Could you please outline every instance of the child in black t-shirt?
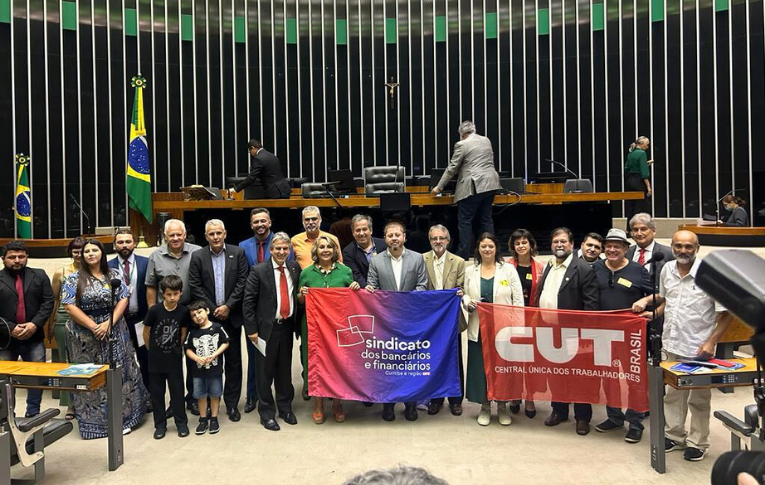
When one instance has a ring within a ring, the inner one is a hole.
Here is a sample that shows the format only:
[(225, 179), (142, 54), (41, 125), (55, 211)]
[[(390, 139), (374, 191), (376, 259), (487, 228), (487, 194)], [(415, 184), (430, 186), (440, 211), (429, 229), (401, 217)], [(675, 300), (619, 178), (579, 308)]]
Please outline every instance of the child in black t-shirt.
[(148, 349), (149, 389), (151, 395), (155, 428), (154, 439), (161, 439), (165, 436), (167, 425), (165, 406), (165, 382), (169, 390), (171, 408), (179, 437), (189, 436), (188, 421), (184, 406), (184, 386), (182, 362), (183, 358), (183, 344), (189, 324), (188, 309), (178, 304), (182, 294), (183, 284), (181, 277), (172, 275), (166, 277), (158, 284), (163, 300), (149, 309), (144, 319), (143, 339)]
[[(209, 320), (210, 311), (207, 304), (200, 299), (187, 306), (194, 325), (190, 329), (185, 342), (186, 355), (195, 363), (188, 369), (193, 378), (193, 397), (198, 400), (200, 415), (199, 424), (195, 432), (199, 435), (204, 434), (208, 429), (209, 419), (209, 432), (213, 434), (219, 432), (218, 414), (220, 399), (223, 392), (223, 361), (219, 358), (229, 345), (229, 337), (220, 324)], [(210, 403), (210, 417), (202, 415), (201, 411), (207, 408), (208, 396)]]

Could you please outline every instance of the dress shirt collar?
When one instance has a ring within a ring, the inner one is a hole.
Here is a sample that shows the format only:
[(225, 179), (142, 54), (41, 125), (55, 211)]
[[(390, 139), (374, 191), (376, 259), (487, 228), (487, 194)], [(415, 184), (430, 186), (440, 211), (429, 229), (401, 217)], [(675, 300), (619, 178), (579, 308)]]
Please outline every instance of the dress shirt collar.
[(403, 248), (402, 251), (401, 255), (397, 258), (393, 256), (390, 252), (390, 247), (389, 249), (388, 247), (387, 252), (391, 259), (398, 262), (399, 261), (403, 258), (405, 253), (406, 253), (406, 248)]

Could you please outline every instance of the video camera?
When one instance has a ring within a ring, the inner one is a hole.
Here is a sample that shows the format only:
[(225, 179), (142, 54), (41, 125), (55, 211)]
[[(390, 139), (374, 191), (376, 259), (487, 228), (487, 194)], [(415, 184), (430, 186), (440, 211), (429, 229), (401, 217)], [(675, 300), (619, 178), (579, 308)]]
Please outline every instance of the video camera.
[(696, 284), (756, 332), (750, 340), (757, 360), (757, 378), (754, 382), (754, 398), (757, 406), (746, 406), (746, 423), (725, 412), (718, 411), (714, 413), (731, 432), (735, 436), (731, 443), (733, 447), (744, 445), (749, 451), (735, 451), (727, 452), (720, 456), (713, 467), (711, 481), (712, 485), (736, 484), (739, 472), (749, 473), (761, 484), (765, 484), (765, 429), (763, 425), (763, 417), (765, 413), (765, 392), (761, 372), (765, 355), (765, 260), (750, 251), (744, 250), (724, 250), (713, 252), (702, 261), (696, 276)]

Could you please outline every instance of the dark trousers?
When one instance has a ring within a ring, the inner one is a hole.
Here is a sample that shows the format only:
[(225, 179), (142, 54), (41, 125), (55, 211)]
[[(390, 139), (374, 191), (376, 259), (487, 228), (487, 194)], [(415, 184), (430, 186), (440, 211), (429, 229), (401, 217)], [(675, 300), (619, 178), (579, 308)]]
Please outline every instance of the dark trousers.
[[(631, 230), (629, 226), (630, 219), (637, 213), (645, 212), (649, 212), (648, 208), (650, 207), (648, 199), (643, 199), (639, 200), (625, 200), (625, 213), (627, 229), (627, 233), (629, 236)], [(646, 189), (645, 183), (639, 174), (631, 173), (625, 175), (625, 183), (624, 187), (625, 191), (636, 191), (645, 193)]]
[[(274, 419), (276, 408), (282, 416), (291, 410), (291, 404), (294, 397), (294, 390), (291, 380), (291, 373), (293, 338), (293, 331), (291, 322), (281, 324), (274, 322), (273, 330), (266, 346), (266, 357), (258, 351), (256, 356), (257, 362), (257, 382), (259, 401), (258, 408), (261, 420)], [(275, 389), (276, 401), (271, 390), (272, 383)]]
[[(43, 341), (18, 340), (9, 336), (11, 340), (10, 348), (0, 351), (0, 360), (7, 361), (17, 361), (20, 357), (23, 362), (46, 362), (46, 353)], [(31, 416), (39, 414), (42, 397), (42, 389), (30, 389), (27, 391), (26, 408), (26, 415)], [(38, 329), (37, 332), (42, 332), (42, 329)]]
[(196, 403), (197, 401), (193, 396), (193, 392), (194, 388), (193, 383), (193, 378), (191, 374), (190, 370), (196, 363), (189, 358), (185, 356), (186, 369), (185, 386), (186, 392), (185, 397), (185, 401), (187, 405), (191, 405), (192, 403)]
[(156, 429), (167, 427), (167, 422), (165, 408), (165, 393), (166, 383), (169, 390), (170, 398), (170, 404), (176, 426), (188, 424), (188, 421), (184, 406), (184, 391), (183, 372), (179, 362), (178, 368), (168, 372), (151, 372), (149, 390), (151, 395), (154, 423)]
[(223, 399), (228, 411), (237, 408), (241, 395), (243, 377), (241, 347), (241, 337), (242, 331), (241, 327), (235, 329), (229, 321), (223, 323), (223, 327), (230, 339), (228, 348), (223, 352), (225, 378), (223, 394)]
[[(464, 394), (464, 371), (463, 360), (462, 339), (460, 334), (458, 334), (458, 351), (460, 383), (460, 387), (461, 391), (460, 395), (456, 397), (449, 397), (448, 400), (450, 405), (461, 405), (463, 400)], [(430, 401), (439, 404), (437, 405), (442, 405), (444, 401), (444, 398), (435, 398)]]
[(474, 241), (473, 230), (475, 228), (479, 234), (486, 232), (494, 234), (494, 229), (492, 215), (493, 200), (495, 191), (491, 191), (473, 195), (461, 200), (458, 204), (458, 214), (459, 242), (457, 254), (467, 260), (470, 256), (470, 249), (472, 241)]
[(135, 325), (143, 320), (126, 314), (126, 322), (129, 332), (131, 341), (134, 347), (139, 365), (142, 378), (144, 385), (148, 390), (150, 387), (150, 374), (148, 366), (148, 351), (145, 345), (140, 347), (139, 348), (138, 343)]
[[(590, 423), (592, 416), (592, 408), (591, 404), (575, 403), (574, 406), (574, 414), (576, 420), (583, 420)], [(569, 403), (553, 402), (551, 404), (554, 412), (564, 419), (567, 419), (569, 414)]]
[(643, 412), (638, 412), (628, 408), (625, 413), (619, 408), (607, 406), (607, 415), (609, 420), (618, 425), (622, 426), (626, 420), (629, 424), (629, 428), (643, 430), (644, 426), (642, 422), (645, 416)]
[(257, 381), (257, 361), (256, 356), (259, 352), (253, 343), (251, 342), (249, 338), (245, 338), (247, 351), (248, 365), (246, 387), (246, 399), (256, 402), (258, 400)]

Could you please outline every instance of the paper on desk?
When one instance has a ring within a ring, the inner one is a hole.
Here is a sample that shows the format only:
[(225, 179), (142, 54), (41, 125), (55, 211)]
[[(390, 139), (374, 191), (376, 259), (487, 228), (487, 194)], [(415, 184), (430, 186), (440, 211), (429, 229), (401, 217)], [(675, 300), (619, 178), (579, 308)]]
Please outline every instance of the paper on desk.
[(135, 328), (137, 341), (139, 347), (141, 347), (145, 346), (145, 342), (143, 336), (143, 331), (145, 327), (142, 321), (135, 324)]
[(255, 345), (259, 352), (265, 357), (266, 355), (266, 346), (267, 342), (261, 338), (259, 336)]
[(89, 375), (94, 373), (103, 366), (99, 364), (86, 363), (88, 364), (79, 364), (71, 365), (64, 369), (57, 371), (56, 373), (63, 376), (80, 375)]

